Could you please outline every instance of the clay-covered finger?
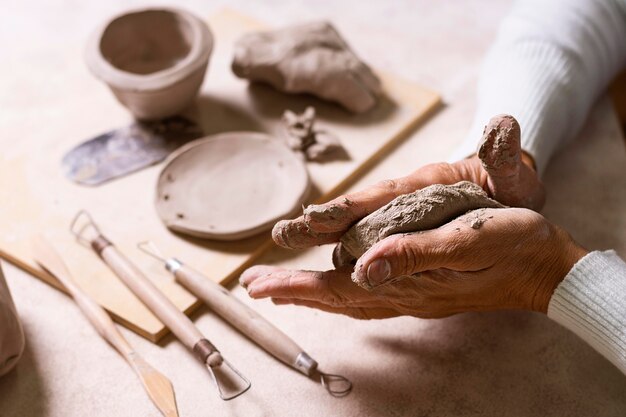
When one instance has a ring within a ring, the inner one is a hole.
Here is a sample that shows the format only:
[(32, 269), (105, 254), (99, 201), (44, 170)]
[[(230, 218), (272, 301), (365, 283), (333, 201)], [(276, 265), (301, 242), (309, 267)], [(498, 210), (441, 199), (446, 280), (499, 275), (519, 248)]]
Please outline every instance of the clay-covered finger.
[(492, 195), (499, 201), (506, 205), (538, 209), (543, 206), (545, 199), (545, 193), (544, 188), (535, 171), (522, 161), (523, 154), (521, 146), (521, 129), (517, 121), (513, 116), (502, 114), (491, 118), (484, 131), (478, 153), (483, 169), (488, 173), (488, 186)]
[(247, 288), (250, 283), (262, 276), (267, 275), (271, 273), (280, 271), (285, 269), (283, 268), (266, 265), (256, 265), (246, 269), (240, 276), (239, 281), (240, 285)]
[(272, 302), (277, 305), (294, 305), (308, 307), (335, 314), (339, 314), (346, 315), (353, 318), (363, 320), (380, 319), (396, 317), (400, 314), (394, 310), (389, 308), (373, 307), (335, 307), (319, 302), (299, 299), (273, 298)]
[(283, 220), (276, 223), (272, 231), (272, 237), (275, 243), (282, 247), (290, 249), (302, 249), (329, 243), (337, 242), (341, 238), (342, 232), (326, 233), (319, 233), (310, 229), (305, 222), (304, 216), (293, 220)]
[(418, 173), (393, 180), (385, 180), (359, 191), (339, 197), (324, 204), (316, 205), (310, 205), (304, 209), (304, 223), (313, 231), (320, 233), (345, 232), (352, 224), (381, 207), (400, 195), (412, 192), (427, 184), (430, 178), (420, 177)]
[(460, 245), (467, 245), (468, 241), (445, 232), (441, 229), (427, 230), (429, 231), (393, 235), (382, 240), (373, 246), (358, 259), (351, 279), (360, 286), (370, 290), (395, 280), (399, 277), (408, 276), (414, 276), (422, 272), (442, 268), (454, 269), (457, 264), (458, 251), (463, 249)]

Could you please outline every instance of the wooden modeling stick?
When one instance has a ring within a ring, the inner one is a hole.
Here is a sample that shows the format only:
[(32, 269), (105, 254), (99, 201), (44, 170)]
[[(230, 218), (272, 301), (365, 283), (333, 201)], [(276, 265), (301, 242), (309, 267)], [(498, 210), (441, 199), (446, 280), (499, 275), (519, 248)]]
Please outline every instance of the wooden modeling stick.
[(92, 248), (109, 267), (142, 302), (169, 328), (184, 345), (193, 352), (200, 362), (206, 365), (222, 399), (230, 400), (246, 392), (251, 386), (250, 382), (226, 360), (222, 356), (215, 346), (198, 330), (190, 319), (183, 313), (133, 264), (103, 235), (89, 214), (85, 211), (80, 211), (72, 223), (70, 228), (80, 242)]
[(58, 279), (65, 287), (78, 306), (101, 336), (115, 348), (130, 365), (140, 379), (146, 391), (153, 402), (165, 417), (177, 417), (178, 415), (174, 391), (170, 381), (163, 375), (146, 362), (133, 348), (119, 331), (105, 310), (101, 307), (74, 282), (68, 269), (60, 256), (53, 247), (45, 238), (39, 236), (33, 239), (32, 245), (36, 262)]

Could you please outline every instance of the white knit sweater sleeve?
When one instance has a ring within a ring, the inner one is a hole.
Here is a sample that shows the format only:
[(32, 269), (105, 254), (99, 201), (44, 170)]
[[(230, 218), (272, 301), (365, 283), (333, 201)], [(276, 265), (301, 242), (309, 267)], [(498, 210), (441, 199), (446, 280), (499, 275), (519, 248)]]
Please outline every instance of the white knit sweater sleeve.
[(626, 263), (615, 254), (614, 250), (604, 252), (592, 252), (585, 256), (576, 264), (557, 288), (550, 301), (548, 309), (548, 316), (579, 336), (626, 374)]
[(522, 147), (533, 156), (541, 175), (552, 154), (580, 130), (592, 105), (626, 61), (626, 0), (519, 0), (502, 24), (497, 37), (484, 62), (478, 85), (477, 106), (471, 130), (451, 160), (458, 160), (475, 152), (484, 127), (490, 118), (496, 114), (507, 113), (517, 118), (522, 130)]

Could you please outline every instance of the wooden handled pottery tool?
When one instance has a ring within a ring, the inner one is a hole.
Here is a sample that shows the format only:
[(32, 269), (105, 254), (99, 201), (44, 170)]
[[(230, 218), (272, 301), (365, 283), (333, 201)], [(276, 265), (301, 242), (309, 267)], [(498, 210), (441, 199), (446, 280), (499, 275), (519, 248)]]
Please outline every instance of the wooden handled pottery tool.
[(176, 336), (185, 345), (194, 353), (201, 363), (205, 364), (218, 390), (220, 398), (224, 400), (230, 400), (246, 392), (251, 386), (250, 382), (222, 356), (215, 346), (196, 328), (192, 321), (173, 304), (162, 292), (103, 235), (89, 214), (85, 211), (79, 211), (72, 223), (70, 229), (80, 243), (92, 248), (109, 267), (126, 285)]
[(165, 417), (177, 417), (178, 415), (174, 391), (170, 381), (163, 375), (143, 360), (119, 331), (105, 310), (101, 307), (74, 282), (66, 265), (50, 243), (42, 237), (38, 237), (33, 240), (33, 251), (36, 261), (62, 283), (81, 310), (102, 337), (114, 347), (130, 365), (140, 379), (146, 391), (153, 402)]
[(339, 397), (347, 395), (352, 390), (352, 383), (346, 378), (339, 375), (324, 373), (318, 370), (318, 363), (290, 338), (254, 310), (233, 296), (223, 287), (175, 258), (166, 258), (152, 242), (142, 242), (137, 245), (142, 251), (164, 263), (166, 270), (170, 272), (182, 286), (206, 303), (210, 308), (240, 331), (282, 362), (310, 377), (318, 375), (323, 385), (331, 395)]

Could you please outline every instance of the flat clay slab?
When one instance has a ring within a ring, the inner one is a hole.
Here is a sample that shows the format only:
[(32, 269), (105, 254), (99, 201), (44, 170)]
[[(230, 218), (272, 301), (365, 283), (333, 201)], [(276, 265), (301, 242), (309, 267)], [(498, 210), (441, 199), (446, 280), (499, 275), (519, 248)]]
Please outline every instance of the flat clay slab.
[(291, 216), (300, 209), (307, 196), (310, 182), (305, 163), (278, 140), (266, 134), (250, 132), (230, 132), (206, 137), (189, 143), (171, 155), (160, 174), (157, 185), (156, 208), (159, 216), (166, 226), (175, 231), (197, 237), (219, 240), (235, 240), (249, 237), (271, 228), (277, 220)]

